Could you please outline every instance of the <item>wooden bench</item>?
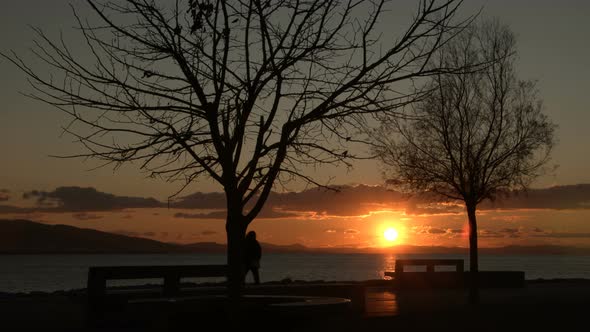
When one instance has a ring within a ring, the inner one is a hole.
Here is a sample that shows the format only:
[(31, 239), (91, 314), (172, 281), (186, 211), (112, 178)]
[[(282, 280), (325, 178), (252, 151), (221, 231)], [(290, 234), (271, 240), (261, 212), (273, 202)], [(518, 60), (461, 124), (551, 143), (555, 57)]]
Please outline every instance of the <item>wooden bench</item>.
[[(132, 298), (143, 298), (147, 297), (156, 298), (160, 297), (165, 298), (178, 297), (182, 295), (181, 288), (181, 278), (200, 278), (223, 277), (227, 276), (227, 265), (176, 265), (174, 266), (112, 266), (90, 267), (88, 273), (87, 290), (89, 307), (91, 311), (99, 311), (113, 305), (120, 304)], [(137, 289), (133, 292), (129, 291), (123, 292), (107, 292), (107, 280), (133, 280), (135, 279), (163, 279), (163, 286), (154, 292), (153, 290), (146, 295), (146, 289)]]
[(427, 270), (426, 272), (435, 272), (435, 266), (455, 266), (457, 272), (464, 272), (464, 261), (461, 259), (400, 259), (396, 260), (395, 267), (395, 272), (398, 273), (404, 272), (404, 266), (426, 266)]
[[(460, 259), (400, 259), (395, 261), (395, 272), (385, 272), (385, 276), (393, 277), (398, 287), (403, 288), (446, 288), (463, 287), (465, 283), (464, 280), (464, 261)], [(408, 272), (403, 269), (407, 266), (426, 266), (426, 272)], [(454, 266), (456, 271), (436, 271), (435, 266)]]
[[(395, 268), (395, 272), (385, 272), (385, 276), (393, 277), (398, 288), (457, 288), (469, 286), (471, 279), (469, 271), (464, 271), (464, 264), (463, 260), (457, 259), (401, 259), (396, 261)], [(479, 271), (477, 276), (478, 280), (478, 284), (480, 288), (520, 288), (525, 286), (525, 273), (522, 271)], [(426, 266), (426, 272), (408, 272), (403, 269), (407, 266)], [(456, 271), (435, 271), (435, 266), (454, 266)]]

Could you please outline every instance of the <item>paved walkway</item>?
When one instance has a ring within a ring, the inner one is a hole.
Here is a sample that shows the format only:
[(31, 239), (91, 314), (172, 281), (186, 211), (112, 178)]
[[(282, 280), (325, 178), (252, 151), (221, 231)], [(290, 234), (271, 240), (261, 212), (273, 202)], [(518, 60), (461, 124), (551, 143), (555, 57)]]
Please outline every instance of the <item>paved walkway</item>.
[[(480, 294), (480, 308), (492, 308), (496, 310), (512, 310), (516, 312), (554, 310), (574, 313), (580, 309), (590, 307), (590, 283), (572, 281), (567, 283), (557, 282), (544, 282), (530, 283), (524, 288), (509, 288), (481, 289)], [(382, 287), (371, 287), (367, 289), (365, 306), (367, 317), (391, 317), (409, 314), (432, 314), (454, 312), (458, 312), (470, 307), (468, 303), (468, 292), (464, 289), (407, 290), (403, 291), (397, 291)]]
[(398, 315), (398, 305), (396, 295), (393, 291), (382, 288), (368, 288), (366, 295), (366, 317), (379, 317), (394, 316)]

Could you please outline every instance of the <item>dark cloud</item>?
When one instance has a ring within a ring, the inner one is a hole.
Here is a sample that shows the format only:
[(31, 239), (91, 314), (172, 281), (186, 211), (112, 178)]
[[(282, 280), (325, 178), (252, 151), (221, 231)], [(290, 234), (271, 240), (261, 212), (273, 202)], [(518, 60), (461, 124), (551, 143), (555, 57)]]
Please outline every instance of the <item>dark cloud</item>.
[(156, 233), (151, 231), (147, 231), (149, 232), (145, 232), (144, 231), (143, 236), (150, 237), (155, 237), (156, 235)]
[(171, 208), (192, 209), (225, 209), (226, 205), (225, 194), (220, 192), (211, 192), (207, 193), (197, 192), (190, 195), (182, 197), (178, 199), (171, 202), (170, 205)]
[(99, 215), (94, 214), (85, 212), (78, 212), (80, 213), (76, 213), (72, 214), (72, 217), (79, 220), (93, 220), (102, 219), (103, 217)]
[(165, 205), (155, 199), (150, 198), (119, 196), (98, 191), (94, 188), (68, 187), (59, 187), (52, 191), (48, 192), (34, 190), (23, 195), (24, 199), (34, 199), (37, 205), (39, 210), (51, 212), (104, 211), (109, 211), (130, 208), (146, 208), (161, 207)]
[[(308, 189), (301, 192), (271, 193), (264, 209), (258, 218), (279, 218), (296, 217), (306, 213), (311, 213), (319, 215), (340, 216), (356, 216), (368, 213), (379, 208), (389, 208), (400, 204), (405, 198), (401, 193), (387, 189), (381, 186), (373, 186), (360, 185), (356, 186), (337, 186), (332, 190), (321, 188)], [(226, 209), (225, 197), (224, 193), (206, 193), (198, 192), (178, 199), (169, 205), (174, 208), (218, 210), (222, 211)], [(209, 212), (207, 213), (188, 213), (178, 214), (178, 217), (193, 218), (226, 218), (218, 212)]]
[(478, 231), (478, 237), (481, 238), (504, 238), (505, 236), (505, 235), (495, 231), (482, 229), (484, 230), (482, 230)]
[(357, 186), (340, 186), (334, 187), (337, 191), (320, 188), (309, 189), (301, 192), (279, 193), (274, 193), (269, 197), (268, 204), (274, 208), (280, 208), (284, 211), (305, 212), (309, 212), (334, 216), (356, 216), (368, 213), (379, 208), (391, 208), (395, 206), (405, 199), (401, 193), (387, 189), (381, 186), (375, 186), (359, 185)]
[(10, 191), (6, 189), (0, 189), (0, 201), (6, 201), (10, 199)]
[(200, 234), (205, 236), (214, 235), (218, 233), (218, 232), (210, 230), (205, 230), (200, 233)]
[(36, 212), (36, 209), (28, 208), (24, 208), (8, 205), (0, 205), (0, 214), (17, 213), (31, 213)]
[(447, 229), (446, 232), (450, 234), (463, 234), (464, 232), (464, 230), (462, 229)]
[(358, 234), (361, 232), (355, 229), (351, 229), (339, 227), (335, 227), (337, 228), (329, 228), (324, 230), (324, 232), (331, 234)]
[(478, 232), (478, 236), (481, 238), (520, 238), (526, 236), (526, 235), (521, 229), (511, 228), (502, 228), (504, 229), (496, 230), (483, 229), (479, 231)]
[(418, 197), (407, 201), (405, 210), (406, 214), (411, 215), (419, 215), (442, 214), (458, 214), (463, 212), (464, 210), (463, 206), (457, 204), (441, 202), (436, 203), (432, 202), (428, 203), (420, 201)]
[[(324, 217), (355, 217), (379, 210), (396, 210), (405, 209), (406, 213), (411, 215), (426, 214), (450, 214), (465, 213), (461, 202), (450, 202), (434, 201), (432, 197), (420, 196), (409, 196), (382, 186), (357, 185), (333, 187), (338, 191), (321, 188), (314, 188), (299, 192), (271, 193), (265, 206), (258, 218), (276, 219), (285, 218), (304, 218), (309, 216)], [(120, 210), (132, 208), (154, 208), (165, 207), (169, 205), (152, 198), (118, 196), (98, 191), (93, 188), (69, 187), (60, 187), (52, 191), (31, 191), (24, 194), (25, 198), (34, 200), (37, 206), (33, 208), (24, 208), (7, 205), (0, 205), (0, 213), (65, 212), (91, 212)], [(541, 189), (532, 189), (526, 192), (514, 192), (492, 202), (484, 201), (478, 208), (483, 209), (590, 209), (590, 183)], [(202, 219), (225, 219), (225, 194), (217, 192), (197, 192), (170, 202), (169, 207), (195, 211), (175, 213), (175, 218)]]
[(493, 209), (497, 208), (502, 209), (590, 209), (590, 184), (580, 184), (576, 185), (558, 186), (542, 189), (530, 189), (527, 191), (515, 191), (501, 196), (493, 202), (485, 201), (480, 204), (480, 209)]
[(429, 230), (428, 228), (428, 233), (431, 234), (446, 234), (447, 232), (447, 230), (446, 229), (434, 228), (430, 228)]
[(173, 215), (175, 218), (192, 219), (225, 219), (226, 215), (225, 211), (213, 211), (215, 212), (203, 213), (184, 213), (180, 212)]
[(449, 234), (462, 233), (462, 230), (458, 230), (446, 229), (429, 226), (421, 225), (416, 226), (412, 227), (412, 232), (416, 233), (417, 234), (423, 234), (436, 235)]
[[(220, 210), (204, 213), (187, 213), (179, 212), (174, 214), (174, 218), (195, 219), (221, 219), (225, 220), (227, 215), (225, 210)], [(261, 219), (268, 219), (289, 218), (298, 217), (299, 215), (294, 213), (278, 211), (268, 207), (262, 210), (257, 217)]]
[(526, 234), (523, 234), (522, 230), (514, 228), (504, 228), (499, 231), (499, 234), (503, 234), (505, 237), (514, 238), (519, 238), (524, 236)]
[(590, 238), (590, 233), (583, 233), (563, 232), (546, 232), (548, 233), (540, 234), (536, 234), (532, 235), (535, 237), (554, 238)]

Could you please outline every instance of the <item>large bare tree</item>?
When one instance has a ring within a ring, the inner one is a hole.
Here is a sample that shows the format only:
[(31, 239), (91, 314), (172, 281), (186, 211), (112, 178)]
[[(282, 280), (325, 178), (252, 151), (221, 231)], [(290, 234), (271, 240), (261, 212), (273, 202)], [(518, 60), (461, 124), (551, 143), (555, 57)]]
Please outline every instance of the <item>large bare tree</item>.
[(439, 73), (442, 69), (431, 63), (432, 55), (470, 21), (455, 19), (461, 0), (423, 0), (416, 3), (416, 11), (402, 31), (381, 31), (389, 9), (395, 9), (395, 3), (383, 0), (188, 0), (166, 1), (142, 0), (87, 0), (92, 15), (83, 18), (74, 10), (87, 52), (79, 56), (81, 46), (48, 37), (41, 29), (36, 29), (34, 56), (45, 67), (35, 67), (15, 53), (3, 54), (27, 75), (35, 91), (31, 95), (66, 112), (73, 120), (64, 130), (76, 137), (86, 150), (75, 157), (95, 158), (111, 165), (134, 162), (152, 175), (170, 181), (181, 180), (188, 185), (201, 176), (208, 177), (219, 183), (227, 199), (227, 233), (230, 294), (239, 294), (243, 272), (241, 247), (247, 227), (258, 215), (277, 181), (297, 179), (320, 185), (305, 169), (311, 164), (346, 164), (358, 155), (348, 152), (347, 144), (363, 143), (364, 138), (356, 130), (373, 115), (390, 111), (421, 96), (421, 92), (406, 91), (412, 80)]
[(463, 201), (468, 214), (471, 282), (471, 298), (477, 302), (478, 246), (476, 212), (478, 204), (486, 199), (493, 199), (499, 194), (515, 188), (526, 188), (532, 180), (544, 171), (554, 142), (554, 126), (542, 111), (542, 105), (533, 81), (518, 80), (516, 72), (516, 40), (510, 29), (495, 19), (474, 23), (436, 53), (438, 66), (470, 69), (462, 72), (448, 73), (434, 76), (425, 89), (431, 93), (411, 108), (404, 117), (386, 118), (375, 137), (376, 147), (391, 183), (410, 191), (433, 194), (452, 200)]

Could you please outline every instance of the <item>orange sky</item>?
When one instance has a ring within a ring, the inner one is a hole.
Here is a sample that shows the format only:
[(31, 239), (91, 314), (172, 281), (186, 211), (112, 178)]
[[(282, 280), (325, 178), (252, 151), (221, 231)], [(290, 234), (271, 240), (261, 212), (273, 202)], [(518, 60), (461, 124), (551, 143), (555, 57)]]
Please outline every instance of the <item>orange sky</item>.
[[(310, 247), (380, 247), (398, 244), (455, 246), (467, 247), (466, 228), (466, 216), (460, 204), (436, 204), (405, 196), (380, 186), (340, 186), (340, 193), (317, 189), (287, 194), (274, 194), (269, 200), (267, 208), (250, 227), (258, 232), (260, 241), (278, 244), (300, 243)], [(0, 218), (22, 218), (54, 224), (59, 223), (170, 242), (188, 243), (195, 242), (225, 242), (223, 196), (219, 193), (197, 193), (182, 197), (170, 204), (147, 198), (110, 195), (91, 188), (68, 187), (46, 192), (31, 192), (26, 194), (27, 199), (11, 197), (9, 191), (3, 194), (8, 198), (0, 206)], [(577, 185), (535, 190), (495, 202), (482, 204), (478, 214), (480, 245), (484, 247), (549, 244), (590, 247), (590, 204), (590, 185)], [(383, 234), (387, 228), (395, 228), (400, 235), (394, 242), (386, 241)]]
[[(5, 61), (0, 61), (0, 99), (2, 103), (0, 114), (0, 218), (23, 218), (51, 223), (60, 223), (146, 237), (169, 242), (225, 241), (224, 221), (220, 218), (219, 201), (216, 209), (166, 207), (166, 198), (179, 188), (179, 184), (149, 179), (139, 172), (136, 165), (125, 165), (116, 171), (106, 168), (90, 171), (98, 165), (94, 162), (71, 159), (57, 159), (48, 156), (80, 153), (81, 147), (62, 135), (61, 127), (69, 122), (63, 114), (21, 95), (31, 91), (22, 73)], [(590, 183), (590, 154), (585, 152), (590, 139), (587, 91), (590, 86), (590, 43), (586, 42), (590, 24), (590, 2), (578, 0), (551, 1), (545, 0), (534, 1), (534, 10), (530, 9), (532, 1), (476, 0), (464, 2), (464, 13), (474, 13), (483, 8), (483, 15), (497, 17), (511, 27), (517, 36), (519, 54), (518, 73), (524, 79), (538, 80), (539, 93), (544, 101), (546, 113), (559, 127), (556, 134), (559, 140), (553, 154), (553, 163), (559, 165), (557, 171), (535, 182), (536, 188), (549, 188), (556, 185), (567, 185), (564, 190), (547, 189), (531, 199), (512, 199), (502, 209), (485, 207), (478, 213), (481, 246), (496, 246), (508, 244), (558, 244), (590, 247), (590, 198), (588, 186), (574, 186), (581, 183)], [(466, 217), (461, 208), (403, 200), (378, 186), (384, 182), (376, 161), (355, 161), (353, 169), (326, 167), (308, 170), (320, 183), (365, 184), (370, 186), (347, 187), (351, 193), (336, 198), (308, 191), (296, 195), (296, 199), (271, 202), (270, 209), (252, 224), (262, 241), (280, 244), (300, 243), (310, 246), (384, 246), (383, 232), (387, 224), (399, 231), (399, 244), (468, 246), (463, 233)], [(75, 23), (67, 0), (22, 0), (0, 2), (0, 37), (4, 51), (12, 49), (22, 55), (31, 45), (32, 34), (27, 24), (39, 26), (53, 36), (58, 36), (61, 29), (68, 35)], [(394, 31), (415, 7), (415, 1), (400, 1), (385, 24), (385, 31)], [(190, 186), (183, 194), (220, 191), (220, 187), (205, 179)], [(115, 195), (110, 205), (96, 206), (97, 192)], [(38, 205), (40, 196), (30, 196), (32, 190), (43, 191), (55, 206)], [(303, 184), (293, 183), (289, 189), (300, 192), (305, 189)], [(57, 189), (64, 187), (74, 188), (67, 197)], [(81, 188), (96, 188), (96, 193)], [(151, 195), (155, 200), (144, 200)], [(22, 198), (28, 192), (29, 199)]]

